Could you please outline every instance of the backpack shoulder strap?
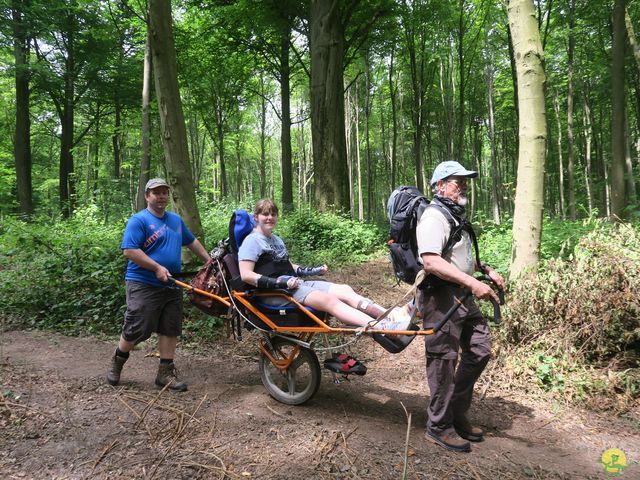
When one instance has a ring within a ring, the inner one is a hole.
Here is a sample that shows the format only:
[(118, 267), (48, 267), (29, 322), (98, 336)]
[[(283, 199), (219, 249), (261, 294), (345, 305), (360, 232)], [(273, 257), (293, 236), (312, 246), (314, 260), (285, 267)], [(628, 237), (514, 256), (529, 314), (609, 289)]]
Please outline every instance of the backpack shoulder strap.
[(467, 231), (472, 241), (474, 249), (477, 267), (481, 265), (477, 237), (470, 222), (463, 218), (461, 219), (456, 219), (448, 209), (442, 205), (436, 202), (432, 202), (426, 207), (436, 207), (445, 216), (451, 227), (451, 233), (444, 247), (441, 255), (443, 256), (451, 250), (455, 244), (459, 241), (462, 231)]

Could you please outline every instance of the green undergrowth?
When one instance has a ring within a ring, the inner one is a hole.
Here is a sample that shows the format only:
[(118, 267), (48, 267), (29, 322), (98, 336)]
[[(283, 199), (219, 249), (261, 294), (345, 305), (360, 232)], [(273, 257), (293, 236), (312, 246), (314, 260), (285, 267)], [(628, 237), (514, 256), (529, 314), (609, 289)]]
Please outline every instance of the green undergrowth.
[[(300, 264), (315, 264), (328, 263), (332, 265), (357, 264), (379, 255), (383, 252), (386, 232), (385, 228), (371, 224), (357, 221), (342, 215), (305, 210), (288, 213), (281, 212), (275, 233), (282, 238), (287, 246), (292, 262)], [(207, 248), (212, 249), (219, 241), (228, 237), (229, 221), (235, 207), (227, 204), (221, 204), (207, 210), (202, 216), (203, 227), (205, 231)], [(251, 213), (253, 208), (249, 205), (242, 205), (238, 208), (243, 208)]]
[(504, 309), (504, 322), (497, 332), (500, 362), (509, 376), (509, 382), (529, 391), (545, 392), (558, 399), (581, 402), (587, 400), (595, 406), (605, 405), (622, 411), (636, 409), (640, 398), (640, 234), (636, 226), (592, 222), (590, 231), (576, 240), (574, 248), (564, 250), (564, 255), (543, 261), (537, 277), (529, 277), (511, 283), (507, 304)]
[[(617, 226), (598, 221), (566, 222), (545, 220), (538, 277), (510, 283), (501, 326), (494, 331), (502, 384), (569, 402), (590, 402), (595, 406), (627, 411), (638, 405), (640, 397), (640, 237), (638, 224)], [(57, 330), (68, 334), (119, 335), (125, 304), (123, 276), (126, 262), (119, 249), (126, 218), (105, 224), (96, 207), (88, 206), (67, 221), (36, 220), (29, 224), (6, 216), (0, 223), (0, 315), (6, 327), (8, 319), (23, 327)], [(277, 233), (284, 238), (296, 263), (312, 265), (326, 263), (332, 266), (360, 263), (384, 253), (385, 229), (334, 215), (308, 212), (282, 214)], [(507, 222), (500, 226), (482, 226), (479, 237), (482, 259), (507, 276), (511, 242), (511, 224)], [(205, 348), (221, 334), (222, 320), (205, 315), (193, 308), (187, 308), (183, 344)], [(203, 210), (202, 220), (208, 249), (227, 236), (229, 219), (235, 205), (220, 205)]]
[(96, 208), (91, 207), (79, 211), (73, 219), (68, 221), (56, 221), (37, 219), (28, 224), (11, 218), (3, 218), (0, 228), (0, 295), (2, 299), (2, 314), (19, 320), (23, 326), (39, 328), (50, 328), (72, 334), (79, 333), (116, 333), (121, 325), (113, 319), (122, 317), (124, 310), (124, 284), (122, 280), (125, 262), (119, 248), (124, 221), (106, 225), (100, 219)]
[[(6, 327), (8, 322), (25, 327), (50, 329), (70, 334), (118, 335), (125, 309), (124, 278), (126, 261), (119, 248), (127, 218), (105, 223), (104, 217), (96, 206), (89, 206), (78, 210), (72, 219), (66, 221), (37, 218), (29, 224), (11, 217), (2, 217), (0, 224), (0, 296), (2, 303), (0, 314)], [(350, 220), (341, 216), (306, 212), (283, 215), (277, 231), (289, 246), (292, 259), (297, 263), (306, 264), (326, 263), (333, 266), (361, 262), (378, 253), (383, 241), (379, 227)], [(218, 241), (227, 237), (229, 220), (236, 205), (221, 204), (201, 210), (206, 249), (212, 249)], [(220, 319), (207, 316), (192, 308), (186, 308), (185, 341), (192, 342), (214, 340), (222, 323)], [(199, 265), (188, 265), (187, 269), (192, 270)]]

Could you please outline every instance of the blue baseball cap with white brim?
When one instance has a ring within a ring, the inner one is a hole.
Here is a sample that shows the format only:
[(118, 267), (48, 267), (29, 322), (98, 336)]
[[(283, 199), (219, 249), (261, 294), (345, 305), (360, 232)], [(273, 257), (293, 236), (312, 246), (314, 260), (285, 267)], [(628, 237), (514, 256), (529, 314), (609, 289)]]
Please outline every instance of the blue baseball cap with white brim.
[(435, 167), (430, 184), (433, 188), (439, 180), (444, 180), (449, 177), (454, 176), (472, 178), (476, 178), (479, 172), (468, 170), (456, 161), (449, 160), (442, 162)]

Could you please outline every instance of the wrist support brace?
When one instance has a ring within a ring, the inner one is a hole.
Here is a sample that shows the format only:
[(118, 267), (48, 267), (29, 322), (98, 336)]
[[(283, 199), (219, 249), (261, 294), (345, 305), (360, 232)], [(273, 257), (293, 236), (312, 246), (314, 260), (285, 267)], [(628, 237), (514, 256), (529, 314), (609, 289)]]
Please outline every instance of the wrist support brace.
[(257, 287), (263, 289), (269, 290), (282, 289), (287, 289), (288, 287), (287, 283), (288, 279), (293, 277), (287, 276), (281, 276), (277, 278), (274, 278), (262, 275), (257, 279)]
[(299, 266), (296, 270), (296, 274), (301, 277), (313, 276), (320, 275), (323, 271), (323, 266), (311, 267), (307, 267)]

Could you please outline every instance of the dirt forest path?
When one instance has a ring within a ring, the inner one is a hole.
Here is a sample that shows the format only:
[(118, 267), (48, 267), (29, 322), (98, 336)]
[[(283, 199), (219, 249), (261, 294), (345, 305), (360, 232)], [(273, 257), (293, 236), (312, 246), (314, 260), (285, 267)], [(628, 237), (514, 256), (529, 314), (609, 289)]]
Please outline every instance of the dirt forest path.
[[(474, 445), (469, 455), (448, 452), (424, 439), (425, 406), (428, 395), (424, 375), (423, 342), (416, 340), (401, 354), (391, 355), (369, 339), (360, 340), (350, 351), (369, 366), (367, 375), (334, 385), (331, 374), (325, 369), (319, 392), (304, 406), (291, 407), (274, 401), (263, 387), (258, 369), (257, 336), (247, 333), (241, 343), (225, 339), (203, 351), (179, 349), (179, 365), (190, 387), (188, 393), (160, 392), (153, 384), (157, 360), (151, 341), (143, 345), (126, 365), (121, 385), (115, 388), (105, 384), (104, 375), (114, 343), (90, 338), (74, 338), (51, 333), (28, 331), (0, 331), (0, 479), (99, 479), (130, 478), (181, 479), (201, 478), (308, 479), (401, 479), (403, 474), (407, 428), (405, 410), (411, 413), (406, 479), (594, 479), (609, 478), (599, 460), (606, 449), (621, 448), (630, 464), (618, 478), (639, 479), (640, 430), (629, 421), (555, 405), (501, 389), (490, 381), (490, 367), (481, 382), (469, 417), (487, 431), (486, 441)], [(397, 296), (372, 275), (357, 273), (374, 298)], [(341, 275), (350, 276), (356, 272), (344, 271)]]

